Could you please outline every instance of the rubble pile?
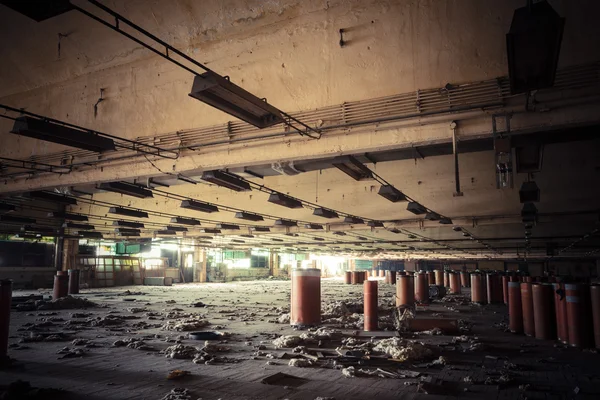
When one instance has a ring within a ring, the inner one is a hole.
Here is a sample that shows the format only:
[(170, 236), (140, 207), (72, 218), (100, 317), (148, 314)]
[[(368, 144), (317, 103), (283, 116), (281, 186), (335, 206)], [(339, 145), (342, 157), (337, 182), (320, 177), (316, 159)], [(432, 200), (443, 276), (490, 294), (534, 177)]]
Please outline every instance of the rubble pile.
[(392, 358), (401, 361), (416, 361), (432, 356), (432, 351), (428, 347), (420, 342), (393, 337), (394, 338), (383, 339), (376, 341), (373, 350), (389, 355)]
[(185, 319), (167, 321), (166, 323), (162, 325), (162, 330), (183, 331), (193, 331), (201, 328), (206, 326), (210, 324), (207, 320), (200, 316), (195, 316), (197, 317), (183, 318)]
[(35, 301), (35, 308), (38, 310), (52, 310), (75, 309), (84, 309), (89, 308), (98, 307), (98, 304), (87, 299), (82, 297), (74, 297), (69, 295), (58, 299), (49, 301), (43, 300), (39, 300)]
[(195, 347), (191, 346), (187, 346), (182, 344), (177, 344), (172, 346), (167, 347), (165, 350), (161, 351), (162, 354), (165, 354), (165, 357), (175, 359), (194, 359), (201, 351)]

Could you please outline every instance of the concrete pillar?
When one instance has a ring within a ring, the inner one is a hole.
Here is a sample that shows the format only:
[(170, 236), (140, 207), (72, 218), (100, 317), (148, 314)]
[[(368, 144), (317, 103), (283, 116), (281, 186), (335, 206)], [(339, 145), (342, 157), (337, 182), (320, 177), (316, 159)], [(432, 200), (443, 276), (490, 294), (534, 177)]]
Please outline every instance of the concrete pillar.
[(62, 264), (62, 270), (77, 269), (75, 261), (77, 254), (78, 256), (79, 240), (77, 239), (64, 239), (63, 242), (63, 250), (62, 255), (63, 259)]

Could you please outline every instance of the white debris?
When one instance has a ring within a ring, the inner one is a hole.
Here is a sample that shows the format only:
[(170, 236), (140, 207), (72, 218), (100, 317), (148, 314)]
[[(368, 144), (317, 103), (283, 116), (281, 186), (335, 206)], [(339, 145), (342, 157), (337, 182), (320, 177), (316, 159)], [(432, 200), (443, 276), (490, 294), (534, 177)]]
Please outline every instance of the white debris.
[(342, 370), (342, 374), (347, 378), (352, 378), (356, 376), (356, 372), (354, 367), (352, 366), (348, 366), (350, 367), (344, 368)]
[(298, 336), (292, 335), (284, 335), (274, 340), (273, 339), (273, 343), (276, 348), (289, 348), (294, 347), (302, 343), (302, 339)]
[(186, 331), (192, 331), (206, 326), (210, 324), (206, 319), (199, 317), (192, 317), (179, 320), (167, 321), (162, 327), (163, 330)]
[(278, 323), (283, 324), (289, 324), (290, 322), (290, 315), (289, 313), (285, 313), (285, 314), (280, 315), (278, 319)]
[(165, 349), (161, 353), (165, 354), (165, 357), (169, 358), (178, 359), (193, 359), (199, 352), (198, 348), (191, 346), (187, 346), (180, 344), (170, 346)]
[(289, 366), (297, 367), (301, 367), (301, 368), (305, 367), (309, 367), (313, 365), (313, 361), (307, 359), (301, 358), (291, 358), (289, 362)]
[(406, 340), (396, 337), (393, 338), (383, 339), (376, 342), (373, 350), (388, 354), (390, 356), (394, 359), (402, 361), (415, 360), (419, 360), (432, 355), (432, 351), (423, 344), (419, 342)]

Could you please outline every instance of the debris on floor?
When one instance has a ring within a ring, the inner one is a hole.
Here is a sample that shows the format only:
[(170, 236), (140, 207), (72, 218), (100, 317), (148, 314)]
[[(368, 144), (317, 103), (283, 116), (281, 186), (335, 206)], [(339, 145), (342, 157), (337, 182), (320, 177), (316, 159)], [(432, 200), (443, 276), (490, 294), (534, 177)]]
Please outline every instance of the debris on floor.
[(160, 352), (168, 358), (179, 359), (193, 359), (200, 351), (196, 347), (188, 346), (181, 344), (170, 346)]
[(169, 393), (159, 400), (192, 400), (192, 396), (187, 388), (173, 388), (170, 393)]
[(84, 309), (89, 308), (98, 307), (98, 304), (87, 299), (82, 297), (74, 297), (69, 295), (55, 300), (48, 301), (42, 300), (36, 301), (36, 306), (38, 310), (52, 310), (75, 309)]
[(207, 320), (201, 317), (193, 317), (191, 318), (184, 318), (186, 319), (167, 321), (161, 328), (165, 330), (182, 331), (191, 331), (202, 328), (210, 324)]
[(298, 336), (292, 335), (283, 335), (278, 338), (274, 340), (273, 341), (273, 345), (277, 348), (291, 348), (296, 346), (302, 343), (302, 339)]
[(389, 355), (392, 358), (399, 361), (417, 361), (431, 356), (432, 352), (429, 348), (420, 342), (393, 337), (388, 339), (382, 339), (376, 342), (373, 350)]
[(290, 366), (303, 368), (304, 367), (309, 367), (313, 365), (314, 364), (312, 360), (308, 360), (303, 358), (291, 358), (288, 364)]
[(177, 380), (187, 376), (191, 375), (191, 372), (186, 370), (181, 370), (178, 369), (170, 371), (167, 377), (168, 380)]
[(63, 397), (66, 393), (63, 389), (41, 388), (34, 387), (27, 381), (18, 380), (7, 385), (0, 385), (0, 399), (5, 400), (38, 400), (59, 399)]
[(83, 349), (79, 348), (73, 348), (65, 347), (61, 349), (56, 353), (62, 355), (59, 359), (84, 357), (82, 356), (86, 353)]

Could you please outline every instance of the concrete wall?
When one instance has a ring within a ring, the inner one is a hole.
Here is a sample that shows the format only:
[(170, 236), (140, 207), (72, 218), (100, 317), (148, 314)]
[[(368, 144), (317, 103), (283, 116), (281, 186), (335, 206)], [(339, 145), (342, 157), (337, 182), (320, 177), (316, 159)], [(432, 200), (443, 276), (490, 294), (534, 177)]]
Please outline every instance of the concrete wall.
[[(245, 88), (285, 110), (306, 110), (333, 104), (458, 83), (492, 78), (507, 74), (505, 39), (515, 8), (524, 6), (523, 1), (467, 0), (392, 1), (284, 0), (265, 2), (258, 0), (205, 1), (197, 2), (162, 0), (150, 3), (136, 0), (112, 2), (111, 6), (132, 20)], [(132, 138), (226, 122), (229, 116), (188, 97), (193, 76), (106, 28), (74, 12), (38, 24), (5, 9), (0, 14), (0, 36), (11, 41), (0, 48), (0, 102), (124, 137)], [(560, 61), (561, 66), (600, 60), (600, 27), (591, 11), (596, 0), (552, 0), (552, 5), (567, 19)], [(11, 121), (0, 120), (3, 143), (0, 155), (22, 157), (58, 151), (65, 147), (6, 134)], [(105, 90), (105, 101), (100, 104), (96, 118), (92, 109), (100, 95), (100, 87)], [(343, 49), (339, 44), (341, 27), (347, 31)], [(57, 33), (70, 34), (62, 39), (58, 55)]]
[(0, 269), (0, 280), (5, 279), (9, 279), (13, 280), (13, 288), (26, 288), (30, 289), (47, 288), (51, 288), (53, 284), (53, 280), (56, 273), (53, 267), (4, 267)]

